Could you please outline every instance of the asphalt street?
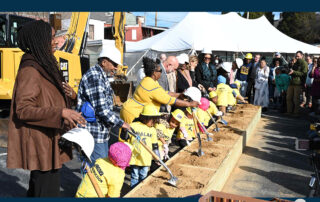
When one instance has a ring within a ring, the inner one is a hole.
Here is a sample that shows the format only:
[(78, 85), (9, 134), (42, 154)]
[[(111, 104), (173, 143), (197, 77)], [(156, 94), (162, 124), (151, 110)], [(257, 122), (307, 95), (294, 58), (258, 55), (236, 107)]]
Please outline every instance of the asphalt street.
[(306, 116), (298, 118), (289, 117), (272, 110), (263, 114), (255, 133), (245, 149), (236, 167), (223, 189), (224, 192), (251, 197), (265, 197), (269, 198), (280, 197), (306, 197), (309, 192), (308, 186), (312, 169), (308, 159), (309, 151), (295, 151), (295, 138), (306, 138), (306, 132), (309, 126), (309, 122)]

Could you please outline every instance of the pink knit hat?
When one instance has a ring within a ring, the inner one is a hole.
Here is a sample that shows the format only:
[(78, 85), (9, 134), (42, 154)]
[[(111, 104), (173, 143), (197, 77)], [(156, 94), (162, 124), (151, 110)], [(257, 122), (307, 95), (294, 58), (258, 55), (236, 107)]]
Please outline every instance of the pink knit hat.
[(200, 102), (202, 103), (199, 105), (199, 108), (205, 111), (208, 109), (210, 104), (209, 100), (203, 97), (202, 97)]
[(126, 167), (130, 166), (129, 162), (130, 162), (132, 152), (129, 146), (122, 142), (118, 142), (113, 144), (112, 144), (109, 149), (108, 156), (110, 160), (114, 165), (119, 167), (124, 170)]

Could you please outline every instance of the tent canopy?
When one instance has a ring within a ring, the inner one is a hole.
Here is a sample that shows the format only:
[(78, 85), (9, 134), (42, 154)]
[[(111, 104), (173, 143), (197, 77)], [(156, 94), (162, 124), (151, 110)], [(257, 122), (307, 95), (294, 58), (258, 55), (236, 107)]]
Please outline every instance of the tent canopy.
[(270, 52), (293, 53), (299, 50), (311, 54), (320, 54), (320, 48), (294, 39), (284, 34), (278, 30), (263, 16), (257, 19), (246, 19), (233, 12), (221, 15), (215, 15), (203, 12), (190, 12), (185, 18), (172, 28), (150, 38), (137, 42), (126, 42), (126, 52), (139, 52), (148, 50), (152, 50), (162, 52), (172, 52), (192, 49), (200, 51), (204, 48), (209, 48), (214, 51), (250, 52)]

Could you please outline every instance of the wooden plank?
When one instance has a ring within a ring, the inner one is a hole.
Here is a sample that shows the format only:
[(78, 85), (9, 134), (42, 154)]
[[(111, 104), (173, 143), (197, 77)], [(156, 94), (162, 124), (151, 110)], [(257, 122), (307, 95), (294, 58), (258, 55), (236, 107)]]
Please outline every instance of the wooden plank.
[(253, 135), (253, 132), (255, 128), (261, 117), (261, 108), (259, 108), (259, 109), (249, 124), (246, 130), (242, 132), (242, 137), (240, 137), (233, 147), (229, 152), (215, 173), (210, 180), (201, 193), (201, 194), (205, 194), (212, 190), (219, 191), (221, 191), (228, 178), (232, 172), (241, 156), (243, 149), (247, 143)]
[(267, 201), (259, 199), (255, 199), (255, 198), (241, 196), (232, 194), (224, 193), (225, 192), (210, 191), (210, 192), (203, 196), (199, 199), (199, 202), (205, 202), (214, 201), (210, 199), (217, 198), (221, 198), (225, 201), (226, 200), (238, 201), (245, 202), (267, 202)]

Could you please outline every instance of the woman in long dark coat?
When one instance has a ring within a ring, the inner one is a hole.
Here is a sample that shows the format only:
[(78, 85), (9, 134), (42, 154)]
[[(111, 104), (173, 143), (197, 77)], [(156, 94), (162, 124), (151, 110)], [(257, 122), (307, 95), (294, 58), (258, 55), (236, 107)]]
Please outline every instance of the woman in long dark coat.
[(71, 101), (69, 97), (65, 95), (62, 83), (64, 80), (58, 66), (56, 59), (53, 54), (55, 50), (56, 45), (54, 37), (55, 32), (48, 23), (41, 20), (26, 23), (23, 27), (19, 28), (18, 33), (18, 40), (19, 48), (26, 53), (22, 57), (17, 75), (13, 92), (8, 130), (8, 145), (7, 168), (19, 168), (26, 169), (31, 171), (28, 191), (26, 196), (35, 197), (54, 197), (59, 196), (60, 190), (60, 177), (59, 170), (65, 162), (69, 161), (72, 157), (72, 149), (59, 149), (58, 142), (61, 135), (69, 129), (76, 126), (77, 123), (84, 125), (85, 121), (81, 114), (73, 110), (69, 109), (71, 105)]

